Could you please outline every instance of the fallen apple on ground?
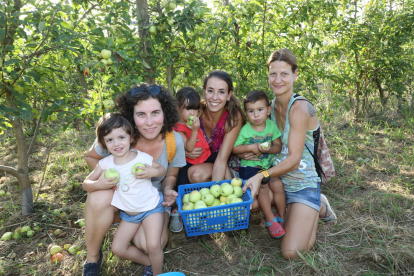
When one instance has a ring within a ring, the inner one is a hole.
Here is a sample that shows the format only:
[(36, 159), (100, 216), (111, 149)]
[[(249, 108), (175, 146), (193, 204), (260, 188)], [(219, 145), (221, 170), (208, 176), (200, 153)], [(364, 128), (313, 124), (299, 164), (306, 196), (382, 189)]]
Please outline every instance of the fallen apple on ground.
[(60, 246), (56, 245), (52, 246), (50, 249), (50, 254), (52, 255), (56, 255), (54, 254), (59, 253), (63, 251), (63, 250)]
[(63, 255), (62, 253), (57, 253), (53, 255), (52, 254), (51, 260), (52, 262), (57, 263), (63, 261), (64, 256)]

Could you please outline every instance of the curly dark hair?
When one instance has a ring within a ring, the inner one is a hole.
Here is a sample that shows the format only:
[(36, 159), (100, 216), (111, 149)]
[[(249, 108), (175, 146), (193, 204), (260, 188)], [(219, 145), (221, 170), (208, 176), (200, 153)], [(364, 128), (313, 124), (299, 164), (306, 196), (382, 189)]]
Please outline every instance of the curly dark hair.
[[(173, 126), (179, 121), (179, 115), (178, 111), (176, 107), (176, 102), (169, 91), (162, 86), (152, 85), (145, 83), (131, 89), (123, 94), (118, 96), (116, 99), (115, 104), (116, 109), (134, 126), (135, 124), (133, 116), (134, 112), (134, 107), (138, 102), (147, 100), (152, 98), (156, 99), (160, 102), (161, 106), (164, 116), (164, 121), (163, 126), (160, 133), (164, 139), (166, 132), (169, 132), (173, 130)], [(136, 139), (140, 138), (140, 134), (135, 127), (134, 128), (134, 138)], [(159, 89), (159, 94), (149, 92), (147, 91), (153, 90), (151, 88)], [(135, 90), (139, 90), (139, 88), (144, 89), (138, 93), (134, 93), (133, 92), (131, 96), (131, 91)]]

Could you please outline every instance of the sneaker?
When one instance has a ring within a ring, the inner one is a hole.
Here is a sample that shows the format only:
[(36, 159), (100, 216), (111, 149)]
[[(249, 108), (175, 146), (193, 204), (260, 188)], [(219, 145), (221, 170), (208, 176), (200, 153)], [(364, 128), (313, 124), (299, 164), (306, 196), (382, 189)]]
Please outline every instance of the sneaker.
[(173, 210), (171, 213), (170, 229), (171, 231), (176, 233), (181, 232), (183, 228), (183, 224), (181, 216), (176, 210)]
[(148, 266), (144, 266), (144, 271), (142, 275), (143, 276), (153, 276), (152, 266), (150, 265)]
[(102, 250), (100, 250), (100, 257), (97, 263), (89, 263), (85, 262), (84, 267), (83, 276), (99, 276), (101, 264), (102, 264), (103, 256)]
[(268, 222), (265, 223), (265, 225), (268, 230), (271, 237), (275, 238), (279, 238), (285, 235), (286, 232), (282, 227), (277, 220), (276, 216), (272, 221)]

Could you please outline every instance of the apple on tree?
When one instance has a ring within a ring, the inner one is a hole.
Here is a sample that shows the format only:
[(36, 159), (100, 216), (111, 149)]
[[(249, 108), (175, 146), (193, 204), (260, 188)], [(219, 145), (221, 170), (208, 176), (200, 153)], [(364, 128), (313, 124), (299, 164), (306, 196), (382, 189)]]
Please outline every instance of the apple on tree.
[(153, 25), (149, 28), (149, 32), (153, 34), (156, 34), (157, 32), (157, 28)]
[(111, 56), (111, 51), (109, 50), (103, 49), (100, 54), (101, 54), (102, 58), (106, 60), (108, 60)]

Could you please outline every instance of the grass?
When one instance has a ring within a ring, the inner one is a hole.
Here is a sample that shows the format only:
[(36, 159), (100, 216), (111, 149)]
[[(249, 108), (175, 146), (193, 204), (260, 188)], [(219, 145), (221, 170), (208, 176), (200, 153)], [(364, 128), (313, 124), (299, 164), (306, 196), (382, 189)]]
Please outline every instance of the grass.
[[(165, 251), (164, 271), (180, 271), (187, 275), (408, 275), (414, 275), (414, 119), (402, 118), (392, 114), (385, 118), (369, 120), (364, 123), (350, 120), (338, 113), (329, 116), (330, 121), (324, 123), (324, 130), (337, 171), (337, 178), (322, 189), (329, 199), (339, 218), (339, 223), (335, 226), (319, 225), (316, 245), (311, 252), (302, 252), (295, 261), (283, 261), (278, 250), (281, 241), (270, 238), (263, 227), (260, 213), (252, 213), (249, 229), (187, 238), (185, 232), (171, 235)], [(78, 226), (75, 222), (82, 217), (86, 195), (80, 185), (89, 172), (83, 156), (93, 140), (93, 130), (78, 132), (71, 130), (62, 133), (57, 124), (44, 127), (35, 146), (30, 162), (36, 213), (27, 218), (20, 216), (20, 199), (17, 180), (9, 175), (0, 174), (0, 189), (11, 193), (0, 198), (0, 235), (21, 226), (38, 224), (42, 227), (33, 238), (23, 238), (17, 241), (0, 242), (0, 275), (81, 275), (85, 254), (84, 228)], [(105, 261), (102, 268), (102, 275), (136, 275), (142, 273), (142, 266), (119, 259), (111, 254), (110, 247), (116, 228), (111, 228), (105, 238), (103, 246)], [(75, 256), (65, 252), (64, 262), (53, 264), (47, 251), (51, 244), (77, 244), (81, 249)], [(9, 150), (0, 152), (0, 161), (14, 167), (17, 152), (11, 131), (0, 137), (0, 147)], [(57, 229), (61, 229), (63, 234), (56, 236), (52, 233)]]

